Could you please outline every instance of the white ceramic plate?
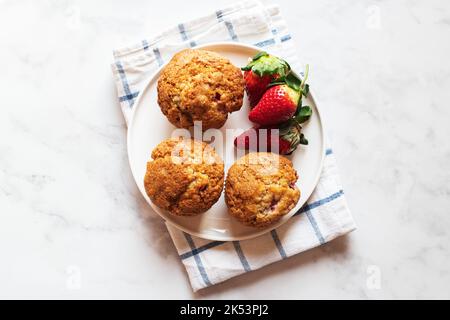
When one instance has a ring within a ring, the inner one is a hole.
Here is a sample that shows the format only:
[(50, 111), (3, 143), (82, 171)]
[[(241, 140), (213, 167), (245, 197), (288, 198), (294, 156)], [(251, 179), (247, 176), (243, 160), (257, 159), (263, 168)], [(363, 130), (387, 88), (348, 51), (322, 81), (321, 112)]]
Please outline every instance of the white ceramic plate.
[[(324, 133), (319, 111), (310, 91), (308, 98), (304, 100), (304, 105), (309, 105), (313, 110), (313, 114), (310, 120), (303, 126), (303, 131), (309, 142), (308, 146), (300, 145), (290, 158), (299, 175), (299, 180), (297, 184), (301, 191), (301, 197), (295, 208), (275, 224), (263, 229), (248, 227), (244, 226), (228, 214), (227, 207), (224, 200), (224, 192), (216, 204), (209, 210), (203, 214), (192, 217), (183, 217), (175, 216), (155, 206), (146, 194), (143, 182), (146, 170), (146, 163), (150, 159), (151, 151), (163, 140), (171, 137), (172, 132), (175, 128), (162, 113), (157, 103), (157, 82), (161, 69), (159, 69), (149, 80), (134, 104), (134, 112), (128, 127), (128, 153), (130, 166), (138, 187), (144, 197), (154, 210), (164, 219), (178, 228), (192, 235), (207, 239), (223, 241), (231, 241), (249, 239), (268, 232), (284, 223), (290, 218), (302, 207), (313, 191), (319, 179), (325, 154)], [(260, 48), (234, 43), (215, 43), (197, 47), (217, 52), (228, 59), (235, 65), (239, 67), (246, 65), (249, 57), (253, 56)], [(253, 125), (248, 119), (249, 108), (247, 98), (244, 96), (244, 104), (240, 111), (231, 114), (221, 131), (225, 134), (225, 130), (230, 128), (247, 129)], [(230, 136), (225, 141), (222, 157), (225, 161), (225, 175), (234, 160), (234, 148), (233, 141), (234, 137)]]

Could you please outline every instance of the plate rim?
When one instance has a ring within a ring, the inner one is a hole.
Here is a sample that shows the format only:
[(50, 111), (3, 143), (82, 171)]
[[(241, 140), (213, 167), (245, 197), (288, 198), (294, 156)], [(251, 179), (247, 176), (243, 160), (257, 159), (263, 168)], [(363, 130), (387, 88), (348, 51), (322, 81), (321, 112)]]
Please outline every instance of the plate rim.
[[(287, 219), (281, 220), (271, 225), (261, 229), (255, 228), (255, 232), (245, 236), (239, 237), (225, 237), (219, 238), (212, 235), (207, 235), (190, 230), (175, 222), (167, 219), (155, 208), (156, 206), (152, 201), (143, 194), (133, 169), (130, 150), (131, 138), (131, 128), (134, 122), (137, 107), (133, 107), (130, 114), (127, 129), (127, 153), (128, 163), (136, 186), (145, 200), (150, 206), (155, 213), (159, 216), (167, 223), (182, 231), (187, 233), (193, 236), (208, 240), (228, 242), (231, 241), (239, 241), (252, 239), (270, 232), (284, 224), (292, 218), (295, 213), (293, 208), (287, 215), (291, 215)], [(322, 118), (314, 92), (314, 90), (310, 90), (308, 96), (309, 99), (314, 103), (316, 111), (316, 116), (318, 117), (322, 139), (321, 144), (322, 142), (321, 158), (318, 171), (315, 176), (312, 190), (305, 197), (305, 201), (302, 206), (304, 206), (316, 188), (323, 170), (326, 148), (325, 139), (326, 141), (323, 118)], [(190, 49), (198, 49), (221, 46), (227, 46), (238, 47), (258, 51), (262, 51), (262, 48), (252, 45), (245, 44), (237, 42), (228, 41), (224, 42), (211, 42), (192, 47)], [(169, 62), (169, 61), (163, 64), (145, 80), (146, 82), (140, 91), (133, 105), (134, 106), (138, 106), (141, 101), (143, 94), (148, 88), (150, 84), (153, 80)]]

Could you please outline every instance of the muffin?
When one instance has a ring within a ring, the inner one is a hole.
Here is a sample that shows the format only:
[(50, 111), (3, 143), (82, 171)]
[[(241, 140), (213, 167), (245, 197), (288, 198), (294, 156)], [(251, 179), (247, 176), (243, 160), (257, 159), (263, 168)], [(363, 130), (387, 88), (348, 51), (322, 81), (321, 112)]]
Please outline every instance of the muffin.
[(202, 121), (203, 130), (222, 127), (226, 121), (229, 113), (239, 110), (243, 104), (244, 88), (244, 82), (242, 74), (239, 68), (231, 64), (229, 60), (212, 51), (188, 49), (176, 53), (171, 60), (163, 70), (158, 81), (157, 89), (158, 93), (158, 103), (163, 113), (173, 125), (179, 128), (188, 128), (193, 126), (195, 121)]
[(172, 138), (162, 142), (152, 151), (151, 158), (154, 160), (147, 163), (147, 170), (144, 179), (145, 191), (155, 205), (176, 215), (195, 215), (207, 211), (220, 197), (224, 182), (224, 167), (223, 162), (212, 147), (203, 142), (182, 138)]
[(297, 174), (292, 165), (291, 161), (284, 157), (274, 153), (258, 152), (256, 153), (250, 153), (236, 161), (229, 170), (226, 181), (225, 197), (226, 203), (229, 209), (229, 213), (245, 225), (257, 227), (265, 227), (275, 222), (294, 208), (298, 201), (301, 193), (295, 184), (297, 180)]

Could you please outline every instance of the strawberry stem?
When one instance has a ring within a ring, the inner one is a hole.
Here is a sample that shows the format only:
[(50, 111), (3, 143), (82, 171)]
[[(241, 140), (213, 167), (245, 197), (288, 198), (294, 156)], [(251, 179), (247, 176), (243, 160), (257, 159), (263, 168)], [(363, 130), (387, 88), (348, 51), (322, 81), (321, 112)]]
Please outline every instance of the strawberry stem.
[(304, 89), (304, 87), (306, 83), (307, 77), (308, 79), (309, 69), (309, 64), (306, 64), (305, 69), (305, 73), (300, 85), (300, 88), (303, 89)]

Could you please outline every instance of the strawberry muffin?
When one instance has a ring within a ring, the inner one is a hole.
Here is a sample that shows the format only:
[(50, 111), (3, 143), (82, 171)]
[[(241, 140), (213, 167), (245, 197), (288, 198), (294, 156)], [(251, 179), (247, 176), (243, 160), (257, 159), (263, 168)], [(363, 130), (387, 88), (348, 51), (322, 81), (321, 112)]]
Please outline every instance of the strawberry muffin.
[(250, 153), (236, 161), (229, 169), (226, 181), (225, 194), (226, 203), (229, 209), (229, 213), (245, 225), (257, 227), (265, 227), (277, 221), (284, 215), (291, 211), (297, 203), (301, 194), (295, 184), (297, 180), (297, 174), (292, 165), (291, 161), (284, 157), (273, 153), (258, 152), (256, 153)]
[(243, 103), (244, 89), (244, 81), (241, 71), (227, 59), (214, 52), (203, 50), (188, 49), (177, 53), (162, 71), (157, 85), (158, 97), (158, 103), (163, 113), (174, 126), (181, 128), (188, 128), (193, 126), (195, 121), (202, 121), (203, 130), (222, 127), (226, 121), (229, 113), (240, 110)]
[(153, 160), (147, 163), (147, 170), (144, 179), (145, 191), (155, 205), (176, 215), (195, 215), (207, 211), (220, 197), (224, 182), (224, 163), (212, 147), (203, 142), (184, 138), (172, 138), (161, 142), (153, 151), (151, 156)]

